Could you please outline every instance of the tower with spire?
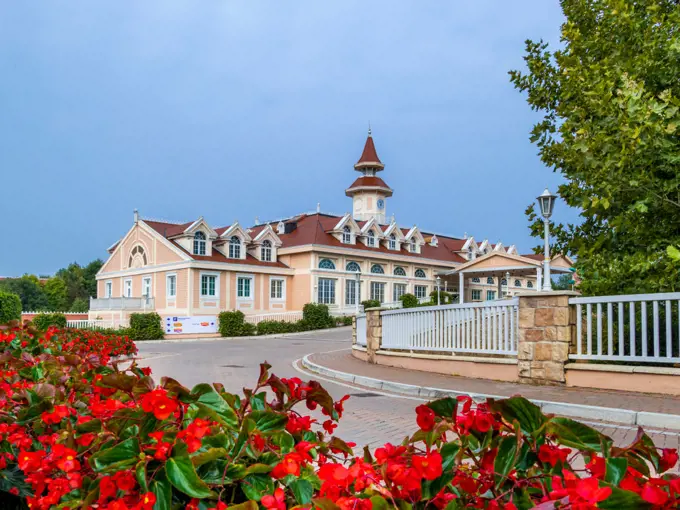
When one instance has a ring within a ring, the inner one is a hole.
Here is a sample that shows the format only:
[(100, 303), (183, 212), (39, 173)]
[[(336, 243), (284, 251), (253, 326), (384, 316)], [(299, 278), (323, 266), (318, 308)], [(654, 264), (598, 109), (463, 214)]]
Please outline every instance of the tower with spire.
[(376, 151), (370, 127), (369, 127), (367, 139), (359, 161), (354, 165), (354, 169), (362, 174), (346, 190), (346, 195), (353, 199), (353, 218), (358, 221), (366, 221), (374, 217), (381, 224), (386, 224), (386, 199), (392, 196), (393, 190), (376, 174), (384, 169), (384, 165), (380, 160)]

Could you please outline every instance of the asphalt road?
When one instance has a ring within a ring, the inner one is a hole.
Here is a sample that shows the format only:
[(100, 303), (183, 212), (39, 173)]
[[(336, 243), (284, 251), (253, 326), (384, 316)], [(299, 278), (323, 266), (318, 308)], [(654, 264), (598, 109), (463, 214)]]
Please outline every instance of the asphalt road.
[[(401, 397), (325, 380), (315, 375), (300, 373), (294, 366), (295, 361), (310, 353), (326, 352), (351, 348), (351, 331), (348, 327), (339, 329), (308, 333), (280, 338), (246, 338), (234, 340), (150, 343), (138, 342), (141, 364), (152, 368), (154, 378), (159, 381), (162, 376), (172, 377), (188, 387), (204, 382), (222, 382), (230, 392), (240, 393), (242, 388), (254, 386), (259, 373), (259, 364), (265, 360), (272, 365), (272, 372), (281, 377), (297, 376), (303, 379), (319, 379), (336, 400), (346, 394), (351, 396), (345, 404), (345, 413), (335, 434), (347, 441), (354, 441), (360, 447), (366, 444), (375, 447), (388, 442), (399, 443), (407, 435), (416, 430), (414, 407), (420, 402), (412, 397)], [(633, 428), (607, 425), (596, 425), (599, 429), (613, 438), (618, 445), (628, 445), (637, 432)], [(648, 431), (659, 447), (678, 447), (678, 434)]]

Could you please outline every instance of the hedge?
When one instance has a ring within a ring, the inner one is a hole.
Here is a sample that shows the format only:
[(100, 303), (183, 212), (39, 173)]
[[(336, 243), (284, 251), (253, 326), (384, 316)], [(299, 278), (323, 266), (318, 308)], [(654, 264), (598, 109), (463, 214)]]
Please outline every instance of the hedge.
[(17, 321), (21, 320), (22, 305), (19, 296), (13, 293), (0, 291), (0, 324), (5, 324), (15, 320)]
[(381, 306), (381, 305), (380, 301), (376, 300), (365, 300), (361, 302), (361, 305), (365, 308), (363, 309), (373, 308), (377, 308)]
[(221, 336), (226, 337), (248, 336), (254, 334), (255, 330), (255, 326), (245, 322), (245, 315), (240, 311), (226, 311), (220, 313), (218, 317), (218, 329)]
[(40, 331), (44, 331), (48, 329), (48, 327), (53, 326), (57, 327), (61, 329), (66, 328), (67, 324), (66, 316), (62, 313), (40, 313), (32, 319), (33, 326)]
[(303, 306), (303, 318), (304, 328), (307, 330), (321, 329), (334, 327), (336, 324), (334, 319), (329, 312), (328, 306), (324, 304), (308, 303)]
[(411, 294), (405, 294), (400, 297), (400, 301), (402, 302), (403, 308), (414, 308), (419, 306), (419, 301), (418, 299), (415, 295)]
[(164, 339), (164, 333), (161, 324), (161, 317), (155, 312), (149, 313), (134, 313), (130, 315), (130, 327), (128, 331), (129, 336), (134, 340), (149, 340)]

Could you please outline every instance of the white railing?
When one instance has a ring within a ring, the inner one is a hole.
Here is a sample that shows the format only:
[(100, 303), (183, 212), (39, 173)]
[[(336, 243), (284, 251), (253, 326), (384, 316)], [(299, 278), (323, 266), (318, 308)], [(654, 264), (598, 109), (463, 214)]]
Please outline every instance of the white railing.
[(121, 320), (117, 319), (115, 320), (67, 320), (67, 327), (79, 329), (91, 329), (95, 330), (100, 329), (118, 329), (129, 325), (127, 320)]
[(381, 307), (396, 309), (404, 308), (403, 307), (403, 302), (399, 300), (397, 301), (381, 303)]
[(460, 304), (382, 311), (382, 348), (421, 351), (513, 355), (517, 355), (518, 327), (518, 298), (480, 303)]
[(142, 297), (112, 297), (110, 298), (90, 298), (90, 310), (94, 311), (103, 310), (155, 310), (155, 302), (153, 297), (148, 298)]
[(576, 306), (576, 353), (569, 354), (572, 359), (664, 363), (680, 363), (680, 293), (648, 294), (570, 298), (569, 303)]
[(259, 322), (266, 321), (293, 322), (300, 321), (303, 317), (303, 311), (293, 311), (291, 312), (285, 312), (264, 314), (250, 315), (245, 315), (245, 321), (251, 324), (257, 325)]
[(361, 346), (366, 347), (367, 343), (366, 337), (367, 323), (365, 314), (359, 314), (356, 318), (356, 341), (357, 345)]

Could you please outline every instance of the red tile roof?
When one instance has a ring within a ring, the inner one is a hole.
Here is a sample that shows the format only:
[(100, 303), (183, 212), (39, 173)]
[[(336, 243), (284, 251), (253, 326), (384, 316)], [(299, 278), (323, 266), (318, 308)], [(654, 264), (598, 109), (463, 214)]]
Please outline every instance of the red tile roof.
[(519, 255), (522, 257), (534, 260), (543, 261), (544, 259), (544, 255), (542, 254), (537, 254), (531, 253), (533, 254), (525, 254)]
[(355, 165), (355, 169), (368, 168), (375, 168), (381, 171), (384, 167), (377, 154), (370, 130), (361, 156), (359, 160)]
[(392, 190), (381, 178), (372, 176), (361, 176), (355, 180), (350, 187), (346, 190), (346, 194), (350, 196), (354, 194), (355, 190), (363, 188), (382, 188), (389, 191), (386, 192), (386, 196), (392, 196)]

